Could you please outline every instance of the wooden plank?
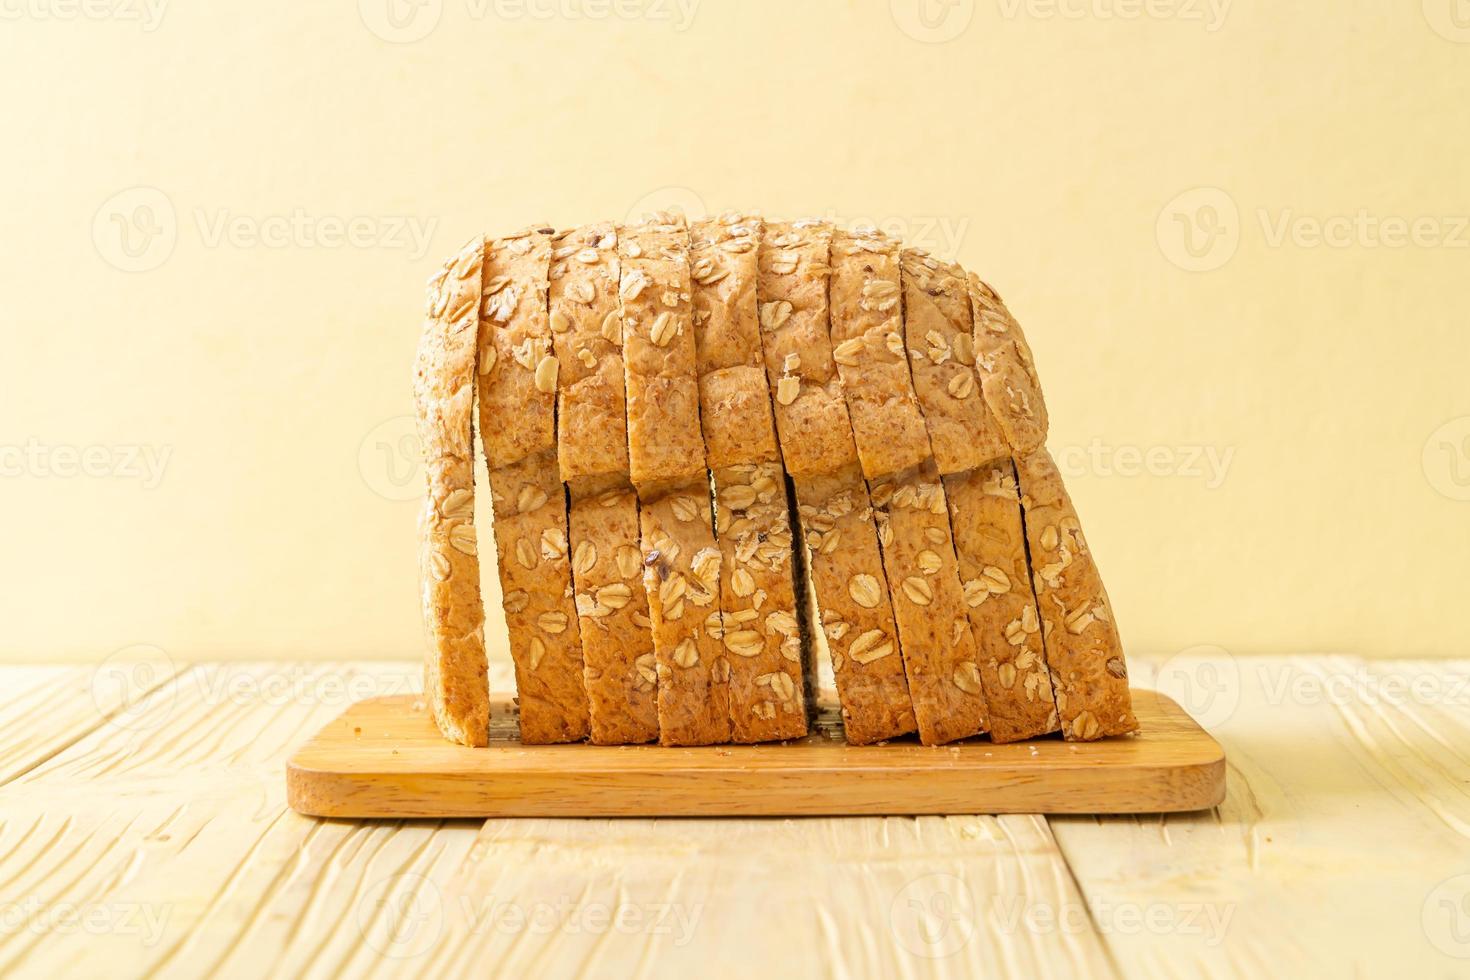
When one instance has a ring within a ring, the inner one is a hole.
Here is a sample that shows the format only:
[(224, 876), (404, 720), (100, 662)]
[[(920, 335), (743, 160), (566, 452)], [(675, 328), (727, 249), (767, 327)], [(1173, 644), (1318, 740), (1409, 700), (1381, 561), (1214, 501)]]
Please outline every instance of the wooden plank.
[(417, 976), (442, 969), (508, 974), (592, 968), (640, 977), (683, 967), (705, 976), (761, 970), (792, 977), (871, 973), (887, 976), (970, 976), (1005, 969), (1035, 975), (1112, 975), (1102, 943), (1084, 929), (1045, 935), (1017, 927), (1015, 909), (1077, 905), (1081, 900), (1043, 820), (1027, 816), (747, 820), (526, 820), (352, 823), (304, 818), (286, 810), (281, 769), (291, 746), (342, 708), (342, 699), (416, 682), (417, 665), (264, 665), (198, 667), (146, 700), (137, 737), (88, 736), (0, 792), (0, 895), (38, 904), (42, 913), (69, 907), (103, 915), (101, 931), (12, 929), (0, 934), (0, 972), (10, 978), (66, 975)]
[(1183, 654), (1168, 661), (1131, 658), (1133, 681), (1172, 692), (1208, 720), (1231, 760), (1228, 797), (1217, 810), (1199, 814), (1091, 818), (1059, 817), (1050, 821), (1095, 922), (1125, 974), (1141, 976), (1226, 975), (1425, 976), (1463, 972), (1470, 949), (1470, 680), (1470, 661), (1365, 661), (1348, 657), (1233, 658), (1219, 649)]
[[(421, 914), (440, 929), (441, 943), (420, 958), (421, 975), (456, 975), (491, 965), (504, 976), (708, 976), (839, 977), (1112, 976), (1101, 942), (1085, 930), (1047, 935), (1018, 929), (1011, 915), (1018, 909), (1081, 901), (1043, 819), (1033, 816), (817, 819), (794, 820), (492, 820), (485, 824), (472, 863), (436, 891), (420, 890)], [(410, 953), (428, 937), (416, 938), (401, 951)]]
[(356, 704), (294, 755), (287, 769), (291, 803), (301, 813), (336, 817), (607, 816), (735, 816), (1059, 812), (1143, 812), (1209, 808), (1223, 797), (1224, 758), (1218, 745), (1169, 699), (1142, 690), (1136, 693), (1143, 734), (1079, 747), (1054, 738), (1000, 745), (978, 739), (934, 749), (907, 738), (873, 746), (847, 746), (837, 729), (837, 705), (831, 701), (814, 734), (785, 744), (690, 746), (522, 746), (506, 711), (497, 711), (488, 749), (453, 745), (440, 736), (425, 706), (412, 697), (386, 698)]
[[(130, 712), (126, 728), (103, 725), (0, 788), (0, 895), (5, 896), (6, 929), (0, 929), (0, 975), (54, 976), (72, 968), (82, 975), (129, 974), (176, 962), (176, 950), (202, 951), (204, 960), (238, 930), (213, 931), (209, 926), (240, 910), (239, 887), (249, 893), (259, 877), (272, 878), (318, 824), (286, 810), (280, 765), (292, 747), (356, 696), (399, 691), (418, 674), (402, 665), (256, 665), (195, 667), (149, 693)], [(198, 961), (192, 955), (181, 961), (187, 974)], [(56, 921), (73, 914), (92, 917), (79, 922)]]
[(136, 706), (151, 692), (166, 684), (182, 667), (161, 654), (143, 659), (142, 648), (133, 648), (138, 659), (110, 659), (95, 667), (65, 666), (0, 666), (0, 730), (7, 734), (0, 742), (0, 785), (17, 778), (103, 726), (125, 732), (130, 727)]

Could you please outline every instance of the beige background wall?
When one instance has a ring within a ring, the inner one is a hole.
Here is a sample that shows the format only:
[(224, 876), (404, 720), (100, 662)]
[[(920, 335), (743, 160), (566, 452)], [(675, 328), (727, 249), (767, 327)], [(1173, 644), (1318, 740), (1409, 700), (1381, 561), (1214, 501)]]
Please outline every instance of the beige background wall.
[(0, 660), (95, 659), (135, 643), (156, 644), (175, 656), (417, 656), (409, 373), (425, 277), (473, 231), (624, 216), (661, 203), (872, 220), (985, 273), (1029, 328), (1053, 412), (1053, 435), (1132, 649), (1165, 652), (1214, 643), (1233, 651), (1342, 650), (1388, 655), (1470, 653), (1465, 597), (1470, 540), (1470, 180), (1470, 10), (1464, 0), (1275, 3), (1215, 0), (946, 0), (875, 2), (390, 0), (322, 3), (168, 3), (20, 0), (0, 6), (1, 105), (0, 368)]

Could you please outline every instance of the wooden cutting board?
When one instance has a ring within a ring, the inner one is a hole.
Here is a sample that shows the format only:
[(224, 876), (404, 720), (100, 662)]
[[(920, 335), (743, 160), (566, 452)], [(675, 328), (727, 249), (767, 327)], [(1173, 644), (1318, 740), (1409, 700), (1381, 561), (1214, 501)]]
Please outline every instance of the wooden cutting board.
[(1089, 743), (1068, 743), (1056, 737), (1000, 746), (981, 739), (943, 747), (925, 747), (910, 739), (856, 748), (843, 743), (835, 705), (825, 706), (810, 737), (789, 743), (675, 748), (655, 746), (520, 745), (508, 697), (493, 703), (490, 747), (466, 748), (442, 740), (420, 697), (380, 697), (355, 704), (297, 751), (286, 767), (290, 805), (303, 814), (327, 817), (694, 816), (1173, 812), (1210, 808), (1225, 798), (1224, 750), (1171, 699), (1150, 690), (1134, 690), (1133, 705), (1143, 730), (1138, 735)]

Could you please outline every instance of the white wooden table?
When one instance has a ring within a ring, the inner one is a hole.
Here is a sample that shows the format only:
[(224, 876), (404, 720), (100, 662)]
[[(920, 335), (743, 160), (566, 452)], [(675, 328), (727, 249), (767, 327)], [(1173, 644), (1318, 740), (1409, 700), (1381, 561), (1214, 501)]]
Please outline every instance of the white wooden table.
[(0, 667), (0, 975), (11, 977), (474, 975), (541, 976), (848, 976), (1470, 976), (1470, 661), (1410, 662), (1324, 657), (1240, 659), (1206, 651), (1165, 660), (1136, 659), (1134, 683), (1168, 690), (1212, 729), (1231, 757), (1229, 798), (1218, 810), (1185, 816), (1045, 819), (1037, 816), (732, 820), (494, 820), (486, 822), (333, 822), (302, 818), (285, 808), (282, 766), (292, 747), (358, 697), (417, 689), (414, 664), (109, 664), (100, 669)]

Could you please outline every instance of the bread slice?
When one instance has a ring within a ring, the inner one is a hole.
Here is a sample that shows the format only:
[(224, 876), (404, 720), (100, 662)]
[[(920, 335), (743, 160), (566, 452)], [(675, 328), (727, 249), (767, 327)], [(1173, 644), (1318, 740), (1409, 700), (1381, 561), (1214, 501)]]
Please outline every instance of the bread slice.
[(616, 232), (609, 222), (570, 231), (554, 239), (549, 276), (549, 328), (558, 364), (557, 420), (558, 464), (569, 491), (568, 531), (572, 557), (571, 570), (584, 664), (583, 678), (589, 703), (591, 741), (597, 744), (632, 744), (655, 740), (658, 735), (655, 662), (647, 601), (642, 585), (638, 501), (629, 482)]
[(831, 335), (859, 454), (869, 486), (908, 684), (921, 741), (936, 745), (986, 731), (987, 712), (978, 672), (975, 641), (965, 610), (943, 488), (934, 467), (926, 424), (919, 408), (904, 351), (898, 244), (877, 233), (853, 233), (837, 230), (832, 242)]
[(584, 682), (590, 705), (591, 742), (604, 745), (645, 743), (658, 739), (656, 660), (647, 598), (642, 581), (642, 555), (637, 544), (641, 535), (637, 497), (623, 479), (608, 478), (612, 488), (599, 490), (584, 477), (581, 487), (572, 488), (569, 517), (573, 576), (584, 662)]
[(480, 339), (479, 401), (482, 438), (489, 466), (502, 595), (516, 673), (522, 742), (530, 744), (581, 740), (589, 733), (589, 710), (582, 679), (583, 664), (568, 557), (566, 493), (558, 477), (555, 426), (555, 403), (559, 363), (552, 349), (547, 302), (552, 230), (539, 228), (496, 240), (486, 247)]
[(789, 505), (762, 360), (757, 304), (759, 216), (730, 213), (691, 225), (691, 269), (694, 331), (700, 384), (701, 424), (715, 492), (716, 534), (722, 558), (721, 604), (723, 620), (722, 638), (730, 666), (729, 701), (733, 741), (747, 743), (799, 737), (807, 733), (803, 608), (797, 602)]
[(1043, 448), (1016, 460), (1032, 571), (1041, 618), (1046, 655), (1052, 674), (1056, 705), (1066, 739), (1087, 740), (1136, 731), (1139, 726), (1132, 712), (1126, 665), (1108, 596), (1057, 467), (1049, 452)]
[(758, 298), (763, 353), (781, 451), (796, 491), (801, 527), (822, 627), (830, 650), (848, 742), (861, 745), (914, 731), (916, 723), (906, 680), (870, 502), (831, 345), (828, 296), (831, 226), (817, 221), (765, 224), (759, 261)]
[(996, 292), (971, 272), (966, 277), (974, 324), (973, 331), (974, 350), (980, 373), (983, 396), (1010, 448), (1019, 456), (1030, 454), (1045, 445), (1048, 426), (1048, 415), (1032, 354), (1021, 329)]
[(863, 472), (871, 480), (913, 468), (932, 456), (930, 437), (915, 392), (904, 345), (898, 244), (882, 235), (850, 232), (835, 229), (831, 249), (831, 341)]
[(417, 353), (414, 390), (418, 432), (423, 448), (427, 478), (425, 499), (419, 523), (422, 605), (428, 641), (425, 663), (425, 694), (443, 737), (466, 746), (485, 746), (488, 740), (489, 707), (477, 546), (474, 521), (473, 418), (477, 315), (481, 285), (483, 241), (476, 237), (430, 280), (428, 308)]
[(902, 271), (905, 339), (915, 388), (924, 416), (939, 471), (944, 474), (966, 472), (1008, 454), (1008, 447), (990, 418), (976, 370), (970, 302), (963, 270), (936, 260), (918, 249), (902, 250)]
[(490, 481), (502, 595), (516, 675), (521, 741), (525, 744), (546, 744), (583, 740), (589, 733), (588, 697), (583, 682), (583, 659), (578, 620), (571, 590), (565, 489), (558, 479), (554, 448), (491, 471)]
[(1011, 471), (1010, 449), (982, 393), (974, 350), (970, 293), (965, 270), (932, 258), (918, 249), (902, 252), (905, 346), (948, 499), (954, 545), (977, 651), (980, 682), (988, 703), (992, 739), (1004, 743), (1057, 730), (1045, 660), (1039, 654), (1039, 626), (1026, 563), (1019, 502), (1010, 483), (1010, 501), (990, 477), (998, 470)]
[(645, 585), (651, 615), (658, 680), (657, 703), (661, 743), (673, 746), (728, 742), (731, 732), (728, 699), (729, 664), (712, 625), (720, 629), (720, 553), (715, 542), (704, 447), (700, 426), (696, 357), (691, 308), (688, 229), (681, 215), (666, 213), (653, 216), (642, 224), (619, 228), (620, 291), (629, 445), (629, 470), (639, 497)]
[(954, 542), (968, 613), (979, 651), (980, 674), (989, 709), (991, 739), (997, 742), (1013, 742), (1057, 731), (1059, 724), (1040, 632), (1040, 624), (1027, 561), (1026, 544), (1012, 459), (1008, 456), (967, 472), (944, 477)]

